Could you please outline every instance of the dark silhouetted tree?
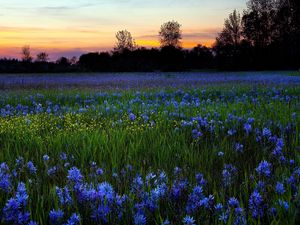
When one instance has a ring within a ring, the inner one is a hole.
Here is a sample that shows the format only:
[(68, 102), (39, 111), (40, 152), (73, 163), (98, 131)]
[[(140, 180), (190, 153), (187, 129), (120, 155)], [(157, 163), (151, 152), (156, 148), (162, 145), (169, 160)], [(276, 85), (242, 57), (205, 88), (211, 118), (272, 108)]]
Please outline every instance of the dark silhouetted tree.
[(243, 55), (245, 55), (243, 51), (246, 50), (250, 50), (246, 47), (248, 42), (244, 40), (243, 33), (242, 20), (240, 15), (235, 9), (224, 22), (224, 27), (222, 31), (218, 36), (214, 45), (214, 49), (216, 56), (217, 62), (219, 67), (223, 69), (244, 69), (245, 67), (244, 62), (242, 62)]
[(32, 59), (30, 47), (29, 45), (25, 45), (25, 47), (24, 45), (21, 51), (21, 56), (23, 61), (26, 62), (32, 62), (33, 58)]
[(126, 50), (132, 51), (133, 50), (136, 48), (136, 45), (134, 40), (130, 32), (126, 30), (121, 30), (123, 31), (119, 31), (116, 33), (116, 37), (117, 41), (114, 48), (114, 51), (121, 53), (125, 51)]
[(67, 67), (70, 66), (71, 63), (70, 62), (68, 59), (69, 58), (64, 57), (60, 57), (56, 62), (59, 66)]
[(213, 65), (214, 58), (213, 55), (211, 48), (206, 47), (199, 44), (199, 45), (193, 48), (192, 50), (188, 51), (185, 52), (185, 62), (186, 68), (197, 69), (207, 69), (212, 67)]
[(72, 56), (74, 57), (71, 57), (69, 61), (71, 65), (76, 65), (78, 61), (77, 57), (76, 56)]
[(181, 47), (181, 43), (182, 35), (181, 26), (178, 22), (174, 21), (170, 21), (165, 23), (161, 26), (159, 33), (159, 40), (161, 44), (161, 47), (171, 46), (176, 47), (176, 48)]
[(230, 14), (228, 19), (225, 20), (224, 27), (222, 31), (219, 35), (216, 40), (220, 45), (230, 45), (235, 47), (236, 48), (240, 43), (242, 38), (242, 34), (243, 30), (242, 31), (241, 17), (239, 13), (235, 10)]
[(37, 62), (44, 62), (42, 63), (49, 61), (49, 55), (45, 52), (41, 52), (37, 54), (36, 59)]
[(275, 25), (274, 23), (277, 12), (278, 0), (249, 0), (247, 3), (247, 10), (245, 10), (242, 20), (243, 26), (243, 30), (245, 38), (255, 46), (259, 48), (263, 48), (270, 44), (273, 40), (276, 33), (275, 28), (274, 30)]

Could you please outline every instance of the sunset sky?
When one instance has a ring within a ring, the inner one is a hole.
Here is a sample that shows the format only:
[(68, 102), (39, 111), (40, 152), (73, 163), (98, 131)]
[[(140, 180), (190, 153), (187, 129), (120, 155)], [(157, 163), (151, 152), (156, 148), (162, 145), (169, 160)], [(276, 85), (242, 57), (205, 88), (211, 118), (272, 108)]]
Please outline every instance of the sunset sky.
[(0, 11), (0, 57), (20, 57), (21, 46), (30, 45), (33, 55), (40, 51), (47, 51), (53, 60), (60, 56), (78, 56), (83, 53), (93, 51), (111, 50), (115, 42), (115, 33), (119, 30), (126, 29), (131, 32), (138, 45), (148, 47), (159, 45), (157, 35), (161, 24), (170, 20), (175, 20), (182, 24), (183, 36), (183, 47), (188, 48), (192, 47), (200, 43), (208, 46), (212, 44), (217, 34), (222, 28), (225, 18), (235, 9), (242, 11), (246, 5), (246, 0), (125, 0), (0, 0), (1, 4)]

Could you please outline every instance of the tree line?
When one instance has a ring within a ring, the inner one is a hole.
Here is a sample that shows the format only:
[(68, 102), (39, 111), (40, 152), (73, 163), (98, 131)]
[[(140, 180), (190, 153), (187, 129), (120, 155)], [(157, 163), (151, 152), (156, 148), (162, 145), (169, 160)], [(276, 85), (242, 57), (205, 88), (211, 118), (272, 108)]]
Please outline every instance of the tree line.
[(159, 34), (160, 48), (147, 48), (137, 45), (134, 39), (129, 31), (123, 30), (116, 33), (116, 43), (112, 52), (93, 52), (81, 55), (78, 59), (74, 57), (70, 59), (62, 57), (55, 62), (50, 62), (48, 54), (45, 52), (38, 53), (34, 60), (31, 54), (30, 47), (25, 45), (22, 49), (22, 60), (12, 59), (0, 59), (0, 72), (86, 72), (84, 71), (92, 72), (159, 71), (182, 71), (208, 69), (235, 70), (262, 70), (285, 69), (300, 69), (300, 0), (248, 0), (247, 7), (243, 12), (233, 11), (225, 21), (223, 29), (218, 35), (215, 42), (212, 47), (205, 47), (200, 44), (191, 49), (182, 49), (182, 35), (181, 25), (176, 21), (170, 21), (163, 24), (160, 29)]

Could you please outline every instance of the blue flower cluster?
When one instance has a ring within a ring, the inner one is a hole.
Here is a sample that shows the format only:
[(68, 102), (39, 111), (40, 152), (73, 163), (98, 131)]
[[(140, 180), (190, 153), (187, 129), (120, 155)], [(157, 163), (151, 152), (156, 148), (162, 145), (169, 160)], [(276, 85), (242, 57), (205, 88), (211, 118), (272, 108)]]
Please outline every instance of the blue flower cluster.
[[(289, 178), (281, 182), (275, 180), (274, 173), (276, 166), (266, 161), (261, 161), (255, 169), (256, 174), (252, 175), (253, 191), (249, 196), (248, 204), (243, 204), (244, 209), (240, 203), (237, 197), (225, 197), (225, 201), (217, 200), (216, 195), (209, 193), (209, 184), (201, 173), (196, 174), (194, 183), (184, 177), (184, 171), (180, 168), (176, 167), (172, 176), (168, 177), (166, 173), (162, 171), (157, 173), (151, 172), (144, 177), (138, 174), (134, 176), (132, 166), (128, 166), (119, 174), (114, 174), (117, 186), (125, 178), (131, 186), (122, 190), (127, 190), (122, 194), (110, 183), (106, 181), (96, 182), (90, 182), (89, 179), (98, 179), (103, 178), (104, 172), (95, 162), (91, 162), (91, 174), (84, 176), (79, 168), (74, 166), (67, 169), (63, 166), (60, 170), (66, 170), (65, 186), (56, 188), (56, 198), (51, 200), (58, 203), (49, 211), (49, 223), (53, 225), (100, 224), (121, 224), (125, 221), (139, 225), (157, 223), (156, 214), (160, 215), (160, 224), (182, 223), (187, 224), (196, 224), (204, 218), (226, 223), (230, 220), (235, 224), (246, 224), (246, 218), (250, 216), (255, 220), (265, 220), (271, 216), (276, 216), (279, 211), (288, 212), (290, 205), (298, 194), (300, 181), (300, 172), (299, 167), (295, 167)], [(58, 175), (47, 173), (47, 168), (38, 169), (31, 161), (25, 162), (23, 158), (18, 158), (15, 168), (11, 170), (6, 163), (2, 163), (0, 169), (1, 178), (0, 183), (1, 190), (6, 196), (13, 195), (7, 201), (0, 215), (1, 222), (7, 224), (38, 224), (30, 220), (31, 215), (28, 209), (30, 197), (27, 193), (25, 183), (19, 182), (15, 191), (13, 185), (18, 178), (18, 174), (22, 173), (27, 169), (27, 175), (33, 177), (40, 173), (45, 173), (50, 179)], [(223, 178), (222, 185), (227, 191), (239, 172), (233, 164), (225, 164), (221, 173)], [(62, 152), (60, 160), (65, 161), (72, 158)], [(42, 160), (47, 164), (51, 161), (49, 155), (44, 155)], [(292, 196), (286, 194), (287, 189), (292, 191)], [(279, 200), (270, 197), (278, 194)]]

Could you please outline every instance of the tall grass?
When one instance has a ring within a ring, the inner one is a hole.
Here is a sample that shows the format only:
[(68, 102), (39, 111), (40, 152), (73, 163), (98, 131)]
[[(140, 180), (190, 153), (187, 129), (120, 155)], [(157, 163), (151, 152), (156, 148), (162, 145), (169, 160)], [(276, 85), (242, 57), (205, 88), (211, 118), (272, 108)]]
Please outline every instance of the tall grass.
[[(39, 93), (13, 92), (1, 96), (0, 103), (2, 117), (0, 117), (0, 162), (6, 162), (10, 169), (10, 173), (13, 174), (17, 158), (24, 157), (24, 164), (11, 178), (12, 183), (10, 192), (2, 192), (0, 199), (0, 209), (4, 208), (8, 199), (14, 195), (18, 182), (25, 182), (29, 196), (28, 207), (32, 219), (41, 224), (49, 224), (49, 210), (63, 208), (65, 221), (73, 211), (80, 214), (82, 224), (99, 223), (92, 220), (88, 209), (84, 210), (84, 204), (80, 204), (74, 200), (74, 204), (67, 207), (60, 205), (55, 188), (71, 184), (67, 178), (68, 170), (74, 166), (80, 169), (86, 183), (97, 184), (104, 181), (110, 182), (118, 193), (127, 195), (130, 200), (126, 204), (124, 215), (120, 221), (110, 218), (107, 222), (111, 224), (131, 224), (136, 211), (133, 205), (137, 200), (131, 188), (135, 177), (139, 174), (144, 179), (149, 172), (159, 173), (164, 170), (169, 178), (167, 184), (170, 193), (176, 180), (187, 179), (189, 183), (177, 203), (171, 202), (170, 197), (164, 196), (160, 201), (157, 208), (152, 212), (144, 212), (148, 224), (160, 224), (167, 218), (174, 224), (181, 224), (184, 216), (191, 213), (186, 212), (185, 205), (192, 188), (197, 184), (195, 175), (200, 172), (208, 183), (203, 187), (205, 195), (212, 194), (214, 198), (212, 209), (201, 208), (192, 214), (197, 224), (223, 224), (214, 208), (217, 203), (222, 203), (225, 208), (230, 197), (236, 197), (244, 211), (243, 215), (248, 224), (296, 224), (299, 195), (288, 181), (299, 164), (300, 104), (300, 87), (273, 88), (244, 86), (240, 85), (233, 88), (229, 86), (219, 86), (202, 89), (167, 90), (129, 91), (99, 93), (75, 90), (69, 91), (40, 90)], [(249, 207), (249, 199), (260, 180), (266, 183), (266, 189), (260, 192), (267, 206), (261, 218), (254, 218)], [(265, 178), (257, 174), (256, 169), (263, 159), (272, 163), (272, 178)], [(229, 186), (224, 185), (224, 164), (232, 164), (237, 170)], [(284, 141), (283, 154), (285, 163), (273, 156), (272, 152), (279, 137)], [(92, 161), (104, 170), (104, 175), (93, 179)], [(275, 187), (277, 181), (284, 182), (285, 195), (276, 194)], [(237, 216), (233, 211), (229, 211), (227, 220), (228, 224), (237, 224)], [(29, 172), (26, 164), (31, 159), (37, 169), (36, 175)], [(279, 198), (289, 203), (289, 208), (285, 211), (278, 203)], [(251, 117), (255, 120), (251, 124), (251, 131), (246, 132), (244, 126)], [(58, 169), (54, 175), (47, 174), (48, 169), (56, 165)], [(271, 136), (262, 134), (264, 127), (271, 131)], [(272, 215), (267, 211), (273, 207), (277, 208), (277, 213)], [(182, 168), (180, 175), (173, 173), (175, 167)], [(244, 145), (240, 152), (235, 149), (238, 143)], [(202, 133), (198, 137), (193, 137), (194, 129)], [(43, 155), (47, 155), (51, 158), (46, 163)], [(67, 159), (62, 158), (61, 153), (66, 153)], [(72, 198), (77, 199), (75, 190)], [(132, 166), (132, 170), (128, 171), (128, 165)], [(58, 110), (54, 111), (55, 105), (58, 105)], [(15, 108), (21, 104), (19, 111)], [(136, 118), (131, 118), (132, 113)], [(42, 109), (38, 110), (39, 104)]]

